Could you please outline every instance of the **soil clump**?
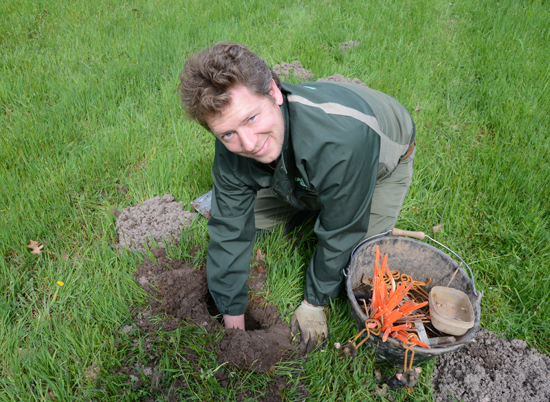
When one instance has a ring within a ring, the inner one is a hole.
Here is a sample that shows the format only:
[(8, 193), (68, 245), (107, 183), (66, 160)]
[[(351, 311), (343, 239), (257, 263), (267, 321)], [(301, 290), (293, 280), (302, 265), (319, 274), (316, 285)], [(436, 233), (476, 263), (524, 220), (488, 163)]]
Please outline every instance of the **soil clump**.
[(160, 248), (164, 248), (164, 242), (173, 242), (177, 244), (179, 240), (181, 230), (190, 226), (196, 214), (182, 209), (182, 202), (175, 202), (172, 195), (168, 194), (161, 197), (157, 197), (144, 201), (142, 205), (124, 208), (120, 213), (114, 211), (115, 216), (118, 215), (115, 225), (118, 237), (118, 245), (119, 249), (126, 248), (132, 251), (145, 251), (145, 243), (151, 248), (151, 237)]
[(273, 71), (279, 76), (281, 80), (286, 80), (289, 78), (294, 77), (305, 82), (309, 82), (313, 78), (313, 74), (309, 70), (305, 69), (299, 61), (296, 61), (292, 63), (281, 62), (283, 63), (278, 64), (273, 67)]
[(496, 334), (483, 330), (476, 334), (474, 343), (468, 344), (457, 352), (441, 356), (434, 371), (432, 379), (436, 396), (435, 402), (451, 402), (455, 401), (474, 402), (503, 402), (514, 401), (537, 402), (550, 401), (550, 357), (541, 354), (534, 349), (527, 348), (526, 342), (518, 339), (509, 340), (498, 338)]
[[(292, 63), (283, 62), (274, 66), (273, 71), (278, 74), (282, 81), (293, 77), (298, 80), (304, 82), (312, 82), (314, 75), (310, 71), (303, 67), (299, 60)], [(357, 78), (350, 79), (340, 74), (336, 74), (323, 78), (317, 79), (317, 82), (341, 82), (357, 84), (357, 85), (368, 86)], [(354, 46), (347, 43), (340, 44), (340, 48), (345, 52), (346, 49), (352, 49)], [(355, 46), (359, 46), (357, 41)]]
[[(293, 354), (295, 348), (291, 342), (290, 331), (288, 325), (280, 320), (277, 315), (276, 310), (272, 305), (265, 309), (255, 306), (250, 311), (251, 319), (260, 324), (260, 328), (246, 331), (231, 329), (227, 330), (222, 340), (219, 345), (215, 350), (219, 362), (227, 362), (231, 365), (241, 369), (248, 369), (260, 372), (267, 372), (275, 363), (288, 358)], [(271, 321), (275, 322), (270, 326), (268, 326)]]

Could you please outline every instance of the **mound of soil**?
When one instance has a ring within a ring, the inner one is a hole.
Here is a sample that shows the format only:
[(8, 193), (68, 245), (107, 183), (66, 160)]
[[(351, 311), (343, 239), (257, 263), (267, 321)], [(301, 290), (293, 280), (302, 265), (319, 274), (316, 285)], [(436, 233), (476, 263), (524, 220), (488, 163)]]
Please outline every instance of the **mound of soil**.
[(227, 362), (231, 365), (241, 369), (249, 369), (260, 372), (267, 372), (275, 363), (289, 358), (293, 353), (295, 349), (291, 342), (290, 331), (288, 325), (279, 319), (276, 309), (272, 306), (254, 306), (244, 315), (249, 315), (246, 323), (247, 331), (232, 329), (227, 330), (219, 346), (215, 349), (219, 362)]
[(536, 402), (550, 400), (550, 358), (539, 353), (534, 349), (527, 348), (526, 342), (518, 339), (510, 340), (498, 338), (496, 334), (486, 331), (481, 331), (476, 334), (476, 342), (468, 345), (454, 353), (441, 356), (433, 374), (432, 380), (436, 394), (435, 402), (451, 402), (455, 401), (474, 402), (506, 402), (513, 401)]
[(283, 62), (273, 67), (273, 71), (279, 76), (281, 80), (285, 80), (289, 78), (294, 77), (305, 82), (309, 82), (313, 78), (313, 74), (309, 70), (305, 69), (299, 61), (295, 61), (294, 63), (289, 63)]
[(120, 213), (114, 212), (118, 216), (115, 224), (119, 241), (117, 247), (141, 251), (145, 250), (144, 244), (151, 245), (151, 239), (152, 237), (159, 247), (164, 248), (164, 241), (177, 243), (180, 237), (180, 233), (182, 229), (190, 226), (196, 214), (188, 211), (184, 211), (182, 207), (182, 202), (175, 202), (172, 195), (168, 194), (161, 197), (157, 197), (144, 201), (143, 205), (124, 208)]
[[(310, 71), (303, 67), (299, 61), (295, 61), (294, 63), (289, 63), (283, 62), (274, 66), (273, 71), (278, 74), (282, 81), (292, 77), (304, 82), (311, 82), (314, 76)], [(334, 82), (340, 82), (353, 83), (358, 85), (367, 86), (367, 85), (357, 78), (352, 78), (354, 79), (347, 78), (340, 74), (335, 74), (325, 78), (320, 78), (316, 81), (321, 82), (325, 81)], [(348, 49), (358, 46), (359, 42), (354, 42), (357, 44), (350, 44), (352, 41), (340, 44), (340, 49), (345, 52)]]

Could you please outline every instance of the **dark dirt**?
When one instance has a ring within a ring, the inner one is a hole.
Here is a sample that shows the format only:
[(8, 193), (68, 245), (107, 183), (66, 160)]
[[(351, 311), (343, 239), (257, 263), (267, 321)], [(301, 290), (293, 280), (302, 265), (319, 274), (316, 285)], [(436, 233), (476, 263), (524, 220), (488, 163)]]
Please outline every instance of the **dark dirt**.
[(539, 353), (534, 349), (528, 349), (525, 341), (516, 339), (510, 340), (498, 338), (496, 334), (483, 330), (476, 334), (476, 342), (468, 345), (457, 352), (441, 356), (432, 377), (433, 386), (436, 392), (435, 402), (450, 402), (455, 401), (474, 402), (507, 402), (511, 401), (542, 402), (550, 401), (550, 358)]
[[(151, 297), (147, 306), (135, 309), (132, 316), (136, 323), (122, 327), (120, 333), (129, 336), (134, 344), (140, 344), (147, 357), (147, 363), (136, 363), (129, 356), (118, 372), (132, 378), (132, 387), (137, 388), (147, 385), (154, 390), (162, 381), (162, 372), (158, 369), (161, 332), (166, 333), (189, 325), (201, 327), (212, 333), (224, 330), (220, 316), (208, 290), (205, 267), (195, 267), (183, 261), (167, 259), (165, 251), (160, 245), (165, 241), (178, 241), (181, 230), (188, 226), (195, 215), (183, 210), (180, 202), (176, 203), (171, 195), (149, 199), (140, 206), (126, 208), (117, 214), (117, 232), (119, 236), (119, 247), (125, 247), (131, 250), (141, 250), (148, 237), (152, 236), (159, 245), (152, 253), (155, 260), (145, 259), (143, 264), (139, 265), (134, 275), (136, 281)], [(275, 307), (267, 304), (259, 294), (264, 290), (268, 268), (264, 261), (265, 256), (258, 249), (256, 255), (251, 261), (251, 269), (248, 281), (249, 303), (245, 318), (247, 331), (227, 330), (218, 344), (209, 346), (209, 352), (215, 352), (220, 365), (259, 372), (269, 372), (273, 365), (296, 354), (297, 347), (292, 346), (289, 326), (280, 319)], [(269, 385), (269, 392), (258, 400), (271, 401), (281, 401), (280, 391), (286, 387), (286, 378), (277, 376)], [(201, 370), (197, 354), (191, 349), (185, 351), (187, 361), (191, 362), (197, 372)], [(179, 379), (163, 393), (170, 400), (176, 400), (172, 390), (187, 386)], [(228, 383), (224, 368), (216, 371), (215, 375), (224, 388)], [(138, 340), (138, 333), (145, 334), (145, 339)], [(300, 391), (302, 395), (307, 395), (305, 388)], [(189, 255), (194, 256), (197, 250), (192, 250)]]
[(134, 276), (139, 285), (146, 291), (155, 297), (151, 299), (151, 311), (152, 315), (164, 314), (178, 320), (183, 320), (206, 327), (214, 326), (218, 323), (209, 316), (208, 305), (210, 298), (207, 286), (205, 269), (193, 269), (191, 265), (179, 260), (168, 260), (163, 249), (157, 248), (153, 252), (157, 262), (146, 259), (143, 264), (138, 266)]
[[(117, 341), (117, 348), (128, 348), (128, 341), (134, 349), (140, 347), (140, 354), (139, 358), (132, 352), (126, 354), (120, 366), (115, 372), (128, 380), (128, 388), (134, 391), (139, 389), (148, 388), (151, 393), (164, 396), (166, 401), (173, 402), (180, 401), (176, 391), (189, 385), (181, 378), (176, 378), (167, 387), (164, 374), (160, 367), (162, 357), (161, 352), (165, 346), (165, 340), (159, 336), (159, 330), (168, 333), (184, 326), (182, 322), (171, 317), (166, 317), (161, 321), (151, 319), (155, 316), (149, 307), (136, 309), (132, 314), (135, 324), (125, 326), (119, 331), (126, 335)], [(196, 352), (187, 348), (182, 355), (188, 361), (197, 373), (200, 369), (199, 358)], [(98, 389), (107, 388), (108, 385), (98, 382)], [(158, 400), (154, 398), (141, 399), (145, 402), (152, 402)]]
[(275, 309), (272, 305), (265, 308), (252, 308), (250, 311), (251, 319), (260, 324), (258, 329), (244, 331), (233, 329), (228, 329), (219, 345), (215, 350), (220, 362), (227, 362), (236, 367), (242, 369), (252, 369), (259, 372), (267, 372), (277, 362), (288, 359), (294, 352), (294, 348), (291, 342), (290, 333), (288, 325), (280, 320)]

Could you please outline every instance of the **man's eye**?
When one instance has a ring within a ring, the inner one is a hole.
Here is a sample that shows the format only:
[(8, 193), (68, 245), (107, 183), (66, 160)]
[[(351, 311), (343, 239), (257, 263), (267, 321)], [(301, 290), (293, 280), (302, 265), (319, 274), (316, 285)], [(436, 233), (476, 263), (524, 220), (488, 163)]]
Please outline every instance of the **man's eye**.
[(230, 132), (230, 133), (223, 134), (222, 137), (224, 139), (228, 139), (234, 134)]
[(253, 116), (248, 120), (250, 121), (254, 121), (256, 119), (256, 115), (254, 116)]

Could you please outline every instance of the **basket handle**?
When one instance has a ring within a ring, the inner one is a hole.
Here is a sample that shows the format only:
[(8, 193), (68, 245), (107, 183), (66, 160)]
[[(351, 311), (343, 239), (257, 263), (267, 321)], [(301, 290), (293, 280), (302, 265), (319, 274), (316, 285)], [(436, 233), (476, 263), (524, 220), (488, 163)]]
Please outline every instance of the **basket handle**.
[(415, 238), (421, 240), (423, 240), (426, 236), (424, 232), (410, 231), (400, 229), (396, 228), (393, 228), (391, 232), (392, 235), (397, 236), (405, 236)]
[(441, 246), (452, 253), (454, 255), (467, 267), (470, 274), (470, 278), (472, 282), (474, 293), (480, 300), (483, 295), (483, 291), (480, 292), (476, 289), (474, 276), (472, 271), (468, 264), (456, 253), (452, 250), (446, 246), (427, 235), (423, 232), (410, 231), (394, 228), (392, 229), (381, 233), (362, 240), (354, 248), (347, 266), (343, 270), (343, 274), (347, 277), (349, 273), (351, 260), (362, 245), (371, 240), (377, 237), (381, 237), (390, 234), (397, 236), (403, 236), (412, 237), (421, 240), (427, 238), (431, 241)]
[(431, 241), (441, 246), (452, 253), (454, 255), (467, 267), (470, 274), (470, 277), (474, 291), (474, 294), (480, 298), (483, 296), (483, 291), (480, 292), (476, 289), (474, 276), (472, 271), (470, 267), (459, 255), (449, 248), (443, 244), (428, 236), (423, 232), (419, 232), (403, 230), (395, 228), (391, 229), (391, 234), (397, 236), (403, 236), (412, 237), (421, 240), (427, 238)]

